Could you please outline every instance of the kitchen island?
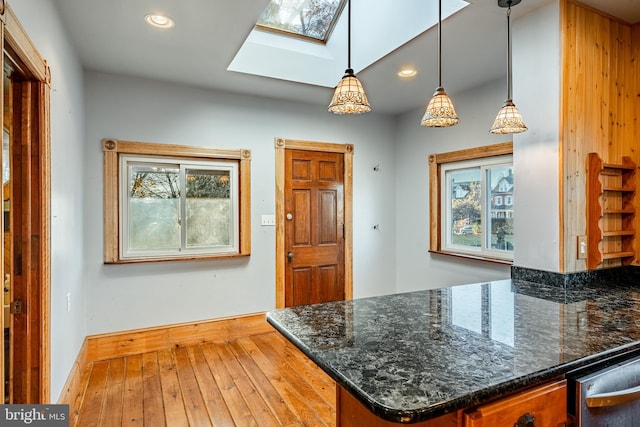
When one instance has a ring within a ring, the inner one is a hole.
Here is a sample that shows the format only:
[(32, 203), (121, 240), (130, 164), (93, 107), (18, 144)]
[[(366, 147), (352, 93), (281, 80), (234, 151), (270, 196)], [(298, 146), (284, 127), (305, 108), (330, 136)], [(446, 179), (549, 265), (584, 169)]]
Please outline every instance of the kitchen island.
[(274, 310), (267, 315), (268, 321), (336, 381), (338, 392), (338, 418), (342, 405), (356, 402), (380, 420), (393, 423), (416, 423), (434, 419), (449, 420), (454, 426), (462, 411), (468, 412), (479, 406), (527, 389), (561, 380), (569, 371), (600, 361), (640, 351), (640, 286), (633, 283), (583, 284), (570, 287), (508, 279), (499, 281)]

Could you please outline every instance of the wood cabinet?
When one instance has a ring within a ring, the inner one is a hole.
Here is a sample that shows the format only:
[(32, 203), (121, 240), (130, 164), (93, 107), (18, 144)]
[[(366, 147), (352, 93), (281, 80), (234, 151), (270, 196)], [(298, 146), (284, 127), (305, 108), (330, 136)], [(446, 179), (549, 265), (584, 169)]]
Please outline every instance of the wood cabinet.
[(533, 426), (547, 427), (564, 425), (567, 420), (567, 394), (566, 379), (518, 393), (512, 396), (484, 405), (464, 414), (464, 427), (514, 426), (518, 427)]
[(630, 157), (623, 157), (620, 164), (604, 163), (597, 153), (589, 153), (587, 161), (587, 210), (586, 214), (587, 242), (587, 268), (591, 270), (600, 266), (605, 267), (611, 267), (631, 264), (636, 258), (634, 243), (635, 235), (634, 225), (635, 209), (636, 177), (636, 166)]
[[(403, 425), (402, 423), (398, 422), (387, 421), (379, 417), (372, 412), (346, 390), (341, 386), (336, 384), (336, 427), (360, 427), (364, 426), (371, 427), (391, 427)], [(412, 424), (411, 425), (417, 427), (459, 427), (458, 423), (459, 417), (457, 412), (446, 414), (436, 418)]]
[[(481, 406), (446, 414), (436, 418), (411, 425), (422, 427), (462, 427), (529, 426), (544, 427), (563, 426), (567, 421), (567, 393), (566, 380), (559, 380), (520, 392), (502, 399)], [(373, 413), (341, 386), (337, 384), (337, 403), (336, 407), (337, 427), (359, 426), (380, 427), (387, 427), (398, 426), (403, 424), (383, 420)], [(533, 422), (527, 425), (526, 421)]]

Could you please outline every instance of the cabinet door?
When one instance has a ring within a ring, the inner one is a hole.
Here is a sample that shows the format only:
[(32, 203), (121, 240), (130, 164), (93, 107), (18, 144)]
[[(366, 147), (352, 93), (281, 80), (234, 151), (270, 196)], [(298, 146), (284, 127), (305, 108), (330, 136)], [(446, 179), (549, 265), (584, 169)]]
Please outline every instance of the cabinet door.
[(413, 427), (459, 427), (461, 417), (458, 417), (458, 412), (449, 413), (432, 419), (412, 424), (405, 424), (398, 422), (387, 421), (380, 418), (372, 412), (340, 385), (336, 385), (336, 390), (337, 404), (336, 411), (337, 427), (399, 427), (403, 425), (409, 425)]
[(533, 419), (534, 426), (545, 427), (563, 425), (567, 419), (567, 403), (566, 380), (562, 380), (531, 389), (482, 406), (464, 414), (464, 427), (515, 426), (520, 419)]

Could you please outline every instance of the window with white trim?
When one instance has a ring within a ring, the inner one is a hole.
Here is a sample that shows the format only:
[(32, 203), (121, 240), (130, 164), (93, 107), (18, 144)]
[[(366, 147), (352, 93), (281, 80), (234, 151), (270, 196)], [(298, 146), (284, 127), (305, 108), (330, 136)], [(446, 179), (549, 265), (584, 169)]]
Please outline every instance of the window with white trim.
[(191, 254), (238, 253), (238, 164), (234, 161), (196, 161), (147, 156), (123, 155), (120, 159), (120, 207), (121, 259), (172, 257)]
[(515, 186), (511, 143), (490, 146), (434, 155), (430, 156), (431, 226), (430, 251), (474, 258), (493, 260), (500, 262), (512, 262), (514, 247), (513, 222), (514, 218), (513, 192)]
[(221, 150), (193, 147), (106, 140), (104, 144), (105, 158), (105, 262), (133, 262), (237, 256), (248, 255), (250, 247), (248, 185), (250, 152), (246, 150)]

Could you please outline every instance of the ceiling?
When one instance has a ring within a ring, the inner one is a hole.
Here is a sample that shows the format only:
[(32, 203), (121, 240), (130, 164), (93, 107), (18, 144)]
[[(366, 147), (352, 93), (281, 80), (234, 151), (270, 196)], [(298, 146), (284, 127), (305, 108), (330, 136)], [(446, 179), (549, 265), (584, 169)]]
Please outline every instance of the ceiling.
[[(327, 105), (332, 95), (331, 87), (294, 82), (227, 70), (269, 0), (55, 0), (60, 15), (85, 69), (157, 79), (226, 91)], [(506, 76), (506, 25), (505, 10), (497, 6), (497, 0), (468, 0), (469, 5), (443, 22), (443, 84), (450, 95)], [(399, 114), (424, 105), (437, 85), (437, 30), (432, 27), (361, 71), (354, 67), (365, 88), (374, 111), (389, 114)], [(640, 0), (582, 0), (582, 2), (631, 23), (640, 22)], [(143, 16), (151, 12), (165, 12), (177, 22), (172, 30), (157, 30), (144, 23)], [(511, 13), (515, 26), (519, 17), (553, 0), (523, 0)], [(418, 69), (418, 75), (410, 80), (397, 77), (398, 70), (408, 64)], [(335, 83), (341, 78), (339, 74), (335, 76)], [(353, 16), (357, 10), (354, 1)]]

